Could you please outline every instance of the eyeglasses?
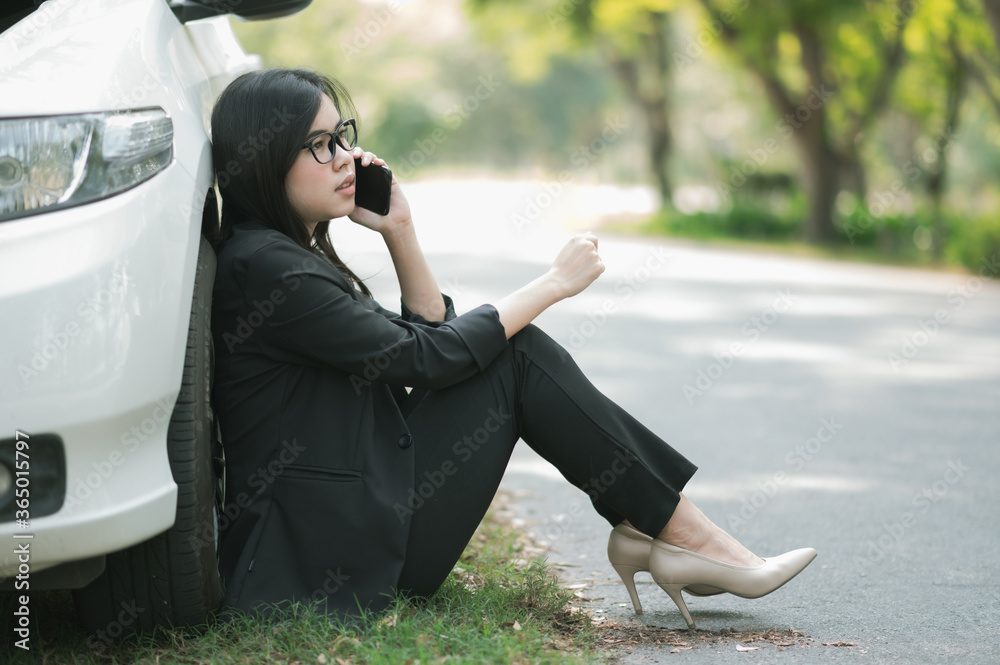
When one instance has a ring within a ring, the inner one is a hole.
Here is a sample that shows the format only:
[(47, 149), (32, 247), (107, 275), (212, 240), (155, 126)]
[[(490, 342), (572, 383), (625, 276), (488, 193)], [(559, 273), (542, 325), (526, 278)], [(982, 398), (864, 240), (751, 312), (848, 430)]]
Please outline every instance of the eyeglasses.
[(309, 149), (318, 163), (323, 164), (331, 162), (334, 158), (336, 151), (334, 140), (346, 151), (350, 151), (357, 145), (357, 133), (355, 120), (351, 118), (342, 121), (334, 132), (326, 132), (319, 134), (302, 145), (302, 149)]

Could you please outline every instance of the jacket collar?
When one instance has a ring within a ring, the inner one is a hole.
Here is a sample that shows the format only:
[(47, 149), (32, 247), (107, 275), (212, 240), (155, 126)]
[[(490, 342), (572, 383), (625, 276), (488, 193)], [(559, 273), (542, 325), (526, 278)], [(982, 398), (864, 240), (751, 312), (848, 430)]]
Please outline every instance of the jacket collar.
[[(314, 255), (330, 276), (341, 284), (355, 300), (366, 302), (367, 298), (350, 282), (344, 274), (340, 272), (321, 251), (311, 248), (310, 253)], [(284, 234), (254, 218), (249, 218), (233, 224), (234, 231), (261, 230), (279, 234), (289, 242), (295, 243)]]

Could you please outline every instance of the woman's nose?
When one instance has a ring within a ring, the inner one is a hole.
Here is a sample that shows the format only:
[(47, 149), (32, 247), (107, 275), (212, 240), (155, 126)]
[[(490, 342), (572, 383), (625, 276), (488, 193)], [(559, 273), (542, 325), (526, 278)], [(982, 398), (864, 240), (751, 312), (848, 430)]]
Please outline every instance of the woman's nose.
[(340, 145), (335, 142), (336, 152), (333, 162), (335, 170), (341, 170), (354, 161), (354, 149), (349, 150)]

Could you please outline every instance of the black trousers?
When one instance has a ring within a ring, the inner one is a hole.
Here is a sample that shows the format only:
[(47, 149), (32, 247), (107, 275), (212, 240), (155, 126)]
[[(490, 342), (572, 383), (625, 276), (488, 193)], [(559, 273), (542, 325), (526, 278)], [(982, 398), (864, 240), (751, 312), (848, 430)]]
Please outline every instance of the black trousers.
[(517, 440), (521, 438), (536, 452), (555, 466), (568, 481), (587, 493), (597, 511), (613, 525), (625, 519), (652, 538), (659, 534), (677, 507), (680, 492), (697, 467), (599, 391), (584, 375), (566, 350), (531, 323), (509, 339), (509, 347), (482, 372), (458, 384), (436, 391), (411, 391), (401, 408), (413, 436), (416, 460), (413, 494), (408, 509), (412, 509), (407, 555), (397, 589), (411, 595), (430, 595), (441, 585), (461, 555), (493, 499)]

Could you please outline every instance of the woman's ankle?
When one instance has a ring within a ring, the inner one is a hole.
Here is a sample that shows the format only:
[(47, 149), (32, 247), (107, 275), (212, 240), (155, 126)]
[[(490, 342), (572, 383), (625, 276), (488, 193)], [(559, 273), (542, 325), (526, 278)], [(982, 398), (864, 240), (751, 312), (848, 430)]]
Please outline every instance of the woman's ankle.
[(691, 502), (681, 493), (681, 498), (673, 515), (659, 535), (658, 539), (677, 547), (702, 554), (718, 561), (743, 566), (758, 566), (764, 562), (733, 537), (713, 523)]
[(658, 539), (681, 548), (696, 551), (707, 544), (711, 536), (710, 522), (693, 503), (681, 494), (680, 499), (670, 519), (658, 536)]

